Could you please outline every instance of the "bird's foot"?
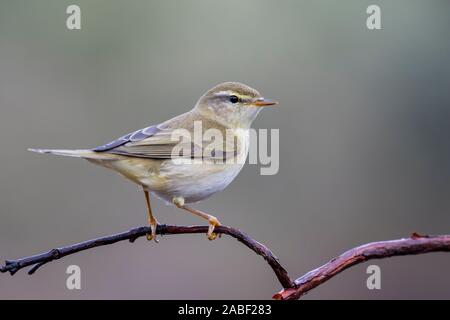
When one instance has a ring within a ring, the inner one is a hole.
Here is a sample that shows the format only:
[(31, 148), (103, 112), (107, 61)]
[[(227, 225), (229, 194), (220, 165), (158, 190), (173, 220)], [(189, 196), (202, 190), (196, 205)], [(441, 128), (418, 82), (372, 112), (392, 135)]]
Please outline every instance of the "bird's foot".
[(208, 230), (207, 237), (209, 240), (214, 240), (219, 236), (220, 239), (221, 235), (220, 233), (215, 233), (214, 230), (216, 226), (221, 226), (221, 224), (217, 218), (213, 217), (212, 217), (208, 220), (209, 222), (209, 226)]
[(155, 218), (155, 221), (152, 221), (150, 224), (151, 231), (150, 235), (148, 232), (146, 235), (146, 237), (148, 241), (152, 241), (152, 239), (155, 243), (159, 243), (159, 240), (157, 238), (156, 231), (158, 223)]

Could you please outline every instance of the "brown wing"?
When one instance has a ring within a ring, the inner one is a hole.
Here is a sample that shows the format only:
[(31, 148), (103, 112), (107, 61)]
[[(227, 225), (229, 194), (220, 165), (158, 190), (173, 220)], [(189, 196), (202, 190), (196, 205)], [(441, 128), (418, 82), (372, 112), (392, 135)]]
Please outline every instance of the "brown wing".
[(234, 146), (217, 146), (205, 156), (202, 151), (212, 142), (203, 140), (201, 145), (197, 145), (192, 142), (193, 139), (187, 142), (179, 139), (174, 139), (174, 130), (170, 127), (158, 125), (160, 126), (152, 126), (130, 133), (102, 146), (97, 147), (92, 151), (100, 152), (104, 152), (128, 156), (145, 158), (160, 159), (172, 159), (173, 148), (177, 145), (179, 151), (176, 157), (184, 157), (195, 158), (200, 157), (212, 159), (225, 159), (236, 154)]
[(132, 132), (123, 136), (104, 145), (96, 147), (91, 151), (101, 152), (105, 152), (110, 151), (114, 149), (130, 142), (142, 140), (152, 136), (161, 130), (156, 126), (150, 126), (145, 128)]

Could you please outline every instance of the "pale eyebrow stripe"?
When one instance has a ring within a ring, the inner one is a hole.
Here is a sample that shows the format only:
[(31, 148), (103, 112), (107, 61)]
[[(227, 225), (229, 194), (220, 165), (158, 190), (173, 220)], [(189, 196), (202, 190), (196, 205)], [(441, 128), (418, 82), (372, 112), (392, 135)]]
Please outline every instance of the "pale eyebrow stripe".
[(253, 98), (253, 97), (246, 95), (241, 95), (241, 94), (229, 91), (221, 91), (214, 94), (214, 96), (218, 98), (224, 98), (228, 97), (232, 95), (236, 95), (238, 97), (244, 102), (248, 102), (252, 100)]

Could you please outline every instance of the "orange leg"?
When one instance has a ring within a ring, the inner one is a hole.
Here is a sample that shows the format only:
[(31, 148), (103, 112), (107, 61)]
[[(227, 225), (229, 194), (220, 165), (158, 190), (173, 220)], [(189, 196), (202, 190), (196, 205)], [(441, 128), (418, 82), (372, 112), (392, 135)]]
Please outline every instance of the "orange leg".
[[(208, 231), (207, 236), (209, 240), (213, 240), (217, 238), (218, 234), (213, 232), (215, 227), (222, 225), (216, 217), (196, 209), (184, 205), (184, 199), (180, 198), (175, 198), (174, 197), (173, 202), (177, 207), (185, 210), (191, 213), (204, 219), (208, 220), (209, 224), (209, 228)], [(219, 236), (220, 238), (220, 233)]]
[(151, 234), (147, 234), (147, 240), (152, 241), (150, 240), (154, 240), (157, 244), (159, 242), (157, 239), (156, 235), (156, 231), (157, 225), (158, 223), (156, 219), (153, 215), (151, 207), (150, 199), (150, 195), (148, 191), (146, 190), (144, 190), (144, 194), (145, 194), (148, 212), (148, 221), (151, 228)]

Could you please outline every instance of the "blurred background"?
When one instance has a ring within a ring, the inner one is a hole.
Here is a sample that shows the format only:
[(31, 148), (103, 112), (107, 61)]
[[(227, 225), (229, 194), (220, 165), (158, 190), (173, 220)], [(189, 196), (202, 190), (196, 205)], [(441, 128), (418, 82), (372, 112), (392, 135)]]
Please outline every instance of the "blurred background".
[[(220, 1), (198, 0), (120, 1), (0, 0), (0, 259), (13, 259), (84, 240), (121, 231), (146, 223), (145, 200), (140, 188), (110, 171), (77, 159), (38, 155), (25, 150), (30, 147), (57, 148), (78, 148), (98, 146), (131, 131), (160, 122), (190, 109), (203, 92), (222, 81), (240, 81), (255, 87), (266, 96), (280, 101), (280, 108), (263, 110), (253, 127), (280, 129), (280, 171), (275, 176), (260, 176), (258, 165), (247, 165), (229, 188), (196, 206), (215, 215), (226, 225), (236, 226), (270, 247), (295, 278), (350, 248), (367, 242), (405, 237), (415, 231), (430, 234), (450, 233), (450, 40), (448, 36), (450, 1), (324, 1), (272, 0)], [(210, 243), (203, 235), (164, 236), (158, 245), (141, 238), (134, 244), (122, 243), (83, 252), (51, 263), (29, 277), (24, 270), (12, 277), (0, 274), (0, 298), (127, 299), (236, 299), (269, 298), (281, 288), (269, 266), (259, 257), (229, 236)], [(450, 298), (450, 254), (435, 253), (374, 261), (349, 269), (308, 294), (305, 299)], [(161, 223), (197, 225), (203, 221), (155, 200), (153, 209)], [(366, 9), (371, 3), (381, 6), (382, 31), (366, 29)], [(66, 268), (73, 263), (81, 267), (82, 290), (66, 290)], [(81, 6), (81, 30), (66, 29), (66, 7), (72, 3)], [(381, 290), (366, 289), (366, 268), (370, 263), (381, 266)]]

